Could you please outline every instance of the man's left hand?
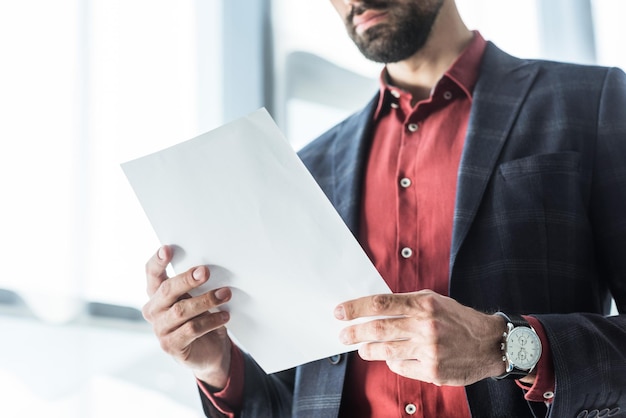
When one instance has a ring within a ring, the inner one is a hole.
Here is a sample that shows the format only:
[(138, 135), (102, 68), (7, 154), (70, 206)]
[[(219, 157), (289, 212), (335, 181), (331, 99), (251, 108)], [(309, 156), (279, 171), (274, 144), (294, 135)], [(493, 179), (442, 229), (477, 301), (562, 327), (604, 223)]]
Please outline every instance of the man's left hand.
[(348, 345), (361, 343), (358, 353), (364, 360), (385, 361), (393, 372), (406, 377), (438, 385), (465, 386), (491, 376), (496, 376), (504, 372), (504, 364), (500, 347), (505, 324), (501, 317), (483, 313), (462, 305), (452, 299), (428, 290), (401, 294), (384, 294), (360, 298), (342, 303), (335, 310), (335, 317), (347, 321), (359, 318), (384, 316), (388, 317), (346, 327), (340, 334), (341, 342)]

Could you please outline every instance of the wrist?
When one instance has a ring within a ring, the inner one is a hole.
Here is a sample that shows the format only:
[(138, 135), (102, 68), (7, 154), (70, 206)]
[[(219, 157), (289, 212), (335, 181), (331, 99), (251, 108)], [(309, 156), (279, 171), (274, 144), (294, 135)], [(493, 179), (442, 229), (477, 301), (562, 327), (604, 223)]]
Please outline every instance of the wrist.
[(506, 366), (502, 358), (503, 354), (501, 350), (503, 338), (503, 334), (506, 329), (506, 323), (503, 317), (493, 314), (495, 315), (488, 315), (488, 322), (489, 330), (486, 349), (486, 364), (485, 370), (486, 374), (485, 378), (499, 376), (505, 372)]
[(195, 377), (202, 382), (213, 392), (217, 392), (223, 390), (226, 386), (229, 380), (232, 358), (232, 353), (233, 345), (228, 337), (224, 341), (225, 347), (221, 352), (222, 354), (220, 360), (201, 369), (194, 369), (193, 372)]

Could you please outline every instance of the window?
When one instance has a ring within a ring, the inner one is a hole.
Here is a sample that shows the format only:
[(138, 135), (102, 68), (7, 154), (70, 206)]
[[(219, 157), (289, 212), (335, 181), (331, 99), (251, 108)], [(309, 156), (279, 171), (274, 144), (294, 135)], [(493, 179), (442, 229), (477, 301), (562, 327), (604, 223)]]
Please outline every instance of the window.
[[(28, 0), (21, 2), (0, 2), (0, 52), (4, 60), (0, 76), (0, 138), (0, 192), (2, 199), (0, 222), (3, 273), (0, 277), (0, 302), (22, 298), (40, 321), (0, 314), (0, 327), (10, 338), (0, 348), (0, 354), (5, 360), (0, 367), (0, 389), (11, 394), (0, 407), (0, 416), (45, 416), (53, 418), (152, 416), (196, 418), (202, 416), (193, 377), (164, 353), (145, 324), (79, 317), (87, 301), (139, 308), (146, 302), (143, 264), (159, 244), (118, 164), (192, 137), (222, 123), (219, 55), (221, 46), (221, 2), (197, 0), (57, 0)], [(0, 303), (0, 313), (8, 305)]]
[(0, 133), (3, 138), (0, 155), (1, 192), (6, 202), (0, 222), (3, 238), (0, 248), (6, 261), (4, 274), (0, 278), (0, 287), (17, 291), (39, 315), (55, 322), (71, 318), (81, 306), (79, 300), (90, 300), (139, 307), (145, 302), (143, 263), (158, 246), (158, 241), (120, 169), (120, 163), (194, 136), (221, 123), (220, 105), (221, 90), (201, 91), (201, 80), (213, 80), (213, 86), (219, 85), (220, 66), (200, 66), (206, 59), (216, 63), (219, 52), (220, 1), (198, 6), (204, 14), (196, 15), (196, 1), (144, 0), (129, 2), (119, 0), (59, 1), (30, 0), (26, 2), (3, 2), (0, 6), (0, 45), (5, 62), (0, 83), (0, 108), (4, 115)]

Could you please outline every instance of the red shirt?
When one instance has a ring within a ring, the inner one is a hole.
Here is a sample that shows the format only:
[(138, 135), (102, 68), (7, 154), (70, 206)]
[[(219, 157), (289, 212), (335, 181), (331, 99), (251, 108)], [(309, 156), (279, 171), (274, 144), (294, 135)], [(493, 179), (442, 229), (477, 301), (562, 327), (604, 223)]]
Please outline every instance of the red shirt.
[[(385, 71), (381, 77), (381, 94), (375, 118), (372, 146), (365, 175), (360, 240), (369, 256), (394, 293), (410, 292), (427, 288), (444, 295), (448, 294), (449, 261), (458, 168), (468, 123), (471, 105), (471, 94), (478, 75), (478, 68), (486, 43), (479, 35), (470, 44), (432, 90), (430, 97), (412, 105), (412, 94), (387, 84)], [(440, 387), (400, 376), (390, 371), (384, 362), (365, 362), (354, 354), (349, 363), (341, 416), (360, 416), (470, 417), (464, 387)]]
[[(430, 289), (444, 295), (448, 295), (449, 260), (458, 168), (470, 112), (473, 89), (486, 43), (480, 34), (476, 33), (473, 40), (432, 90), (430, 97), (412, 106), (410, 94), (387, 84), (384, 70), (381, 79), (381, 94), (375, 118), (372, 146), (365, 175), (361, 222), (360, 241), (373, 262), (394, 293)], [(390, 416), (433, 417), (470, 417), (464, 387), (440, 387), (399, 376), (389, 370), (384, 362), (367, 362), (351, 354), (346, 377), (340, 415), (344, 417)], [(238, 349), (234, 347), (230, 379), (226, 388), (218, 393), (211, 393), (200, 383), (207, 397), (224, 413), (230, 416), (241, 406), (243, 393), (243, 359)], [(532, 318), (528, 318), (540, 335), (545, 350), (539, 365), (537, 382), (527, 395), (528, 400), (541, 400), (543, 393), (555, 387), (547, 340), (539, 322)]]
[[(411, 94), (388, 84), (385, 70), (381, 77), (381, 88), (379, 104), (374, 116), (373, 140), (365, 175), (362, 208), (360, 240), (369, 256), (394, 293), (410, 292), (429, 288), (442, 295), (448, 295), (449, 262), (458, 168), (464, 143), (472, 101), (472, 92), (478, 76), (479, 66), (487, 42), (477, 32), (472, 41), (432, 90), (430, 97), (413, 105)], [(463, 387), (441, 387), (402, 377), (390, 371), (384, 362), (367, 362), (352, 354), (349, 363), (340, 417), (360, 416), (470, 417), (465, 391)], [(531, 319), (536, 328), (540, 327), (537, 321)], [(534, 399), (538, 396), (534, 393), (529, 395)]]

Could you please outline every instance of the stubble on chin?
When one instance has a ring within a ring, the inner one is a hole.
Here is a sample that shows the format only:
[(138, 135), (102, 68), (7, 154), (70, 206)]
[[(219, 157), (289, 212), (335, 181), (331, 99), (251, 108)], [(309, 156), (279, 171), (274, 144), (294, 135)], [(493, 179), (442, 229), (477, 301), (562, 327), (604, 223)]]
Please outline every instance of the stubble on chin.
[[(377, 3), (375, 8), (372, 3), (371, 9), (384, 9), (388, 15), (386, 21), (369, 28), (362, 33), (358, 33), (353, 23), (353, 17), (361, 11), (362, 6), (357, 6), (349, 13), (345, 23), (348, 34), (364, 56), (370, 60), (381, 63), (389, 63), (401, 61), (409, 57), (422, 48), (428, 39), (433, 24), (438, 14), (442, 4), (442, 0), (433, 0), (419, 5), (413, 4), (413, 7), (391, 7), (383, 6), (381, 2)], [(368, 2), (364, 5), (370, 8)]]

